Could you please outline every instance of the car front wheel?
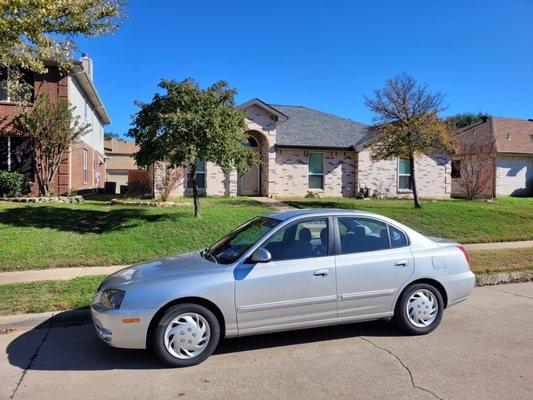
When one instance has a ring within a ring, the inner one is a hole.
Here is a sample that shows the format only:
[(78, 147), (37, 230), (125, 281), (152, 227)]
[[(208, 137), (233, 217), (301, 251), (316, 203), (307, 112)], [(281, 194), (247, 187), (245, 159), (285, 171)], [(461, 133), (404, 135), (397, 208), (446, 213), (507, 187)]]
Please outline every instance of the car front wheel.
[(434, 287), (428, 284), (421, 283), (409, 286), (401, 295), (397, 303), (393, 319), (401, 329), (410, 334), (417, 335), (427, 334), (436, 329), (442, 320), (444, 305), (441, 293)]
[(154, 331), (153, 343), (155, 352), (160, 359), (168, 365), (175, 367), (184, 367), (199, 364), (209, 357), (214, 352), (220, 337), (220, 327), (217, 318), (208, 308), (195, 304), (179, 304), (168, 309), (161, 317)]

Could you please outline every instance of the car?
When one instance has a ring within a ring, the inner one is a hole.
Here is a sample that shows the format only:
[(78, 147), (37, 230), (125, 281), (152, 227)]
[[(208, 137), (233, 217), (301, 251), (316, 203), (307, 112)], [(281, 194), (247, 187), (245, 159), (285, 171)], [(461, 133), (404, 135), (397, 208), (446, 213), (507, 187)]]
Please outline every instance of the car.
[(98, 336), (112, 347), (142, 349), (153, 347), (159, 359), (171, 366), (182, 367), (199, 364), (212, 354), (221, 339), (248, 335), (382, 319), (393, 319), (407, 334), (418, 335), (431, 333), (440, 324), (444, 309), (468, 299), (475, 282), (474, 274), (469, 270), (467, 253), (462, 245), (449, 240), (425, 236), (394, 220), (372, 213), (351, 210), (313, 209), (274, 212), (252, 219), (204, 250), (160, 259), (128, 267), (109, 276), (102, 282), (90, 306), (92, 317)]

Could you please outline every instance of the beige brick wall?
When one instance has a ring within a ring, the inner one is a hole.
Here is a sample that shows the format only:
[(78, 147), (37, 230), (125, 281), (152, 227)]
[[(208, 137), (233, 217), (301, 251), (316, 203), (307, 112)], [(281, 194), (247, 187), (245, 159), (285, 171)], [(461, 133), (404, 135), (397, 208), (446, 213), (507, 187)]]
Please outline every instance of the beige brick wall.
[(527, 155), (515, 155), (499, 154), (496, 169), (496, 196), (509, 195), (531, 195), (533, 192), (533, 156)]
[[(411, 191), (402, 191), (398, 190), (398, 159), (393, 159), (375, 162), (371, 161), (370, 150), (364, 150), (358, 153), (357, 161), (358, 177), (357, 186), (361, 187), (365, 186), (369, 188), (371, 194), (375, 191), (387, 197), (412, 197)], [(451, 161), (445, 156), (428, 156), (424, 155), (416, 158), (415, 163), (415, 177), (419, 196), (440, 198), (445, 197), (450, 197), (451, 187)]]
[(278, 149), (276, 153), (276, 180), (275, 191), (271, 192), (271, 195), (278, 196), (304, 196), (310, 191), (327, 196), (341, 196), (350, 197), (354, 196), (355, 180), (355, 152), (351, 151), (321, 151), (324, 155), (324, 190), (308, 189), (308, 156), (309, 150), (303, 149)]

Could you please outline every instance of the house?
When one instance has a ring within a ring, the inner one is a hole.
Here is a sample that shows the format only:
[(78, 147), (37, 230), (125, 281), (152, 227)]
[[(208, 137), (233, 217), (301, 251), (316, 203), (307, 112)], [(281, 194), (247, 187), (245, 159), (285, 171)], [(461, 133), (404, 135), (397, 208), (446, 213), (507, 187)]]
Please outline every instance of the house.
[[(65, 195), (73, 191), (84, 193), (94, 191), (103, 186), (105, 179), (104, 146), (104, 126), (111, 122), (95, 86), (93, 79), (93, 62), (85, 53), (79, 61), (75, 62), (72, 70), (68, 73), (61, 72), (57, 65), (46, 63), (47, 73), (41, 74), (24, 71), (24, 81), (30, 85), (27, 87), (33, 100), (39, 93), (46, 93), (52, 98), (62, 98), (67, 99), (83, 122), (90, 124), (91, 129), (72, 146), (68, 153), (64, 154), (53, 187), (56, 193), (60, 195)], [(8, 90), (9, 70), (4, 69), (0, 71), (0, 170), (4, 170), (20, 172), (27, 176), (32, 194), (37, 195), (39, 191), (36, 181), (33, 161), (28, 151), (26, 139), (16, 134), (12, 129), (12, 119), (22, 111), (18, 99), (12, 99)]]
[[(412, 195), (409, 182), (410, 170), (408, 161), (397, 159), (375, 162), (371, 160), (369, 149), (364, 146), (367, 132), (364, 124), (323, 112), (300, 106), (268, 104), (256, 98), (246, 102), (240, 106), (247, 114), (246, 146), (258, 153), (261, 161), (260, 165), (251, 167), (246, 175), (238, 176), (236, 172), (226, 174), (215, 164), (198, 160), (196, 165), (197, 177), (203, 194), (212, 195), (279, 196), (304, 196), (310, 193), (327, 196), (354, 197), (363, 186), (369, 189), (370, 194), (375, 193), (390, 197), (408, 197)], [(450, 160), (444, 156), (421, 156), (416, 159), (416, 181), (420, 196), (431, 197), (450, 197)], [(190, 179), (185, 179), (171, 195), (190, 195), (192, 191)]]
[[(488, 117), (481, 121), (461, 129), (456, 133), (456, 137), (460, 143), (462, 148), (473, 149), (469, 152), (485, 153), (488, 158), (487, 167), (491, 170), (484, 175), (485, 179), (483, 195), (488, 196), (501, 196), (512, 195), (529, 196), (533, 195), (533, 120), (528, 120), (494, 117)], [(466, 165), (466, 154), (459, 154), (454, 157), (452, 168), (452, 196), (459, 197), (464, 196), (464, 189), (460, 182), (465, 179)]]
[(133, 171), (137, 171), (138, 169), (132, 154), (138, 151), (138, 147), (135, 143), (115, 138), (105, 139), (104, 148), (105, 154), (107, 158), (106, 169), (106, 182), (112, 182), (116, 183), (116, 193), (120, 192), (120, 186), (128, 186), (129, 175)]

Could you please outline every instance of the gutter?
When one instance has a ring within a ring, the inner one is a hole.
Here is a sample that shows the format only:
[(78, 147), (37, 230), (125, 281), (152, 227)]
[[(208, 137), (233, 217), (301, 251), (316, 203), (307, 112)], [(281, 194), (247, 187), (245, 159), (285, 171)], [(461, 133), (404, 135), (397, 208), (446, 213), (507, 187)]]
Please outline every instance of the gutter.
[(69, 75), (74, 78), (75, 78), (82, 87), (88, 96), (92, 105), (94, 109), (98, 114), (104, 125), (107, 125), (111, 123), (111, 121), (105, 109), (102, 101), (99, 95), (93, 82), (88, 77), (80, 63), (74, 63), (74, 69), (75, 73)]

